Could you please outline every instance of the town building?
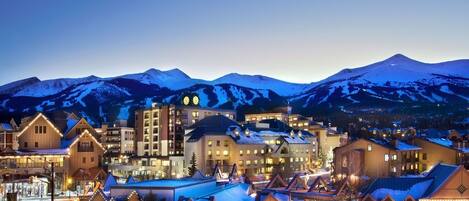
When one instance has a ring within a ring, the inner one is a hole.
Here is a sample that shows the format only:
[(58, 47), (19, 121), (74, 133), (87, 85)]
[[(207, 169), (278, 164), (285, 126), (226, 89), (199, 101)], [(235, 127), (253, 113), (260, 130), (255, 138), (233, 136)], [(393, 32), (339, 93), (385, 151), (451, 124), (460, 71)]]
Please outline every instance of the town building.
[(420, 161), (422, 147), (412, 145), (400, 140), (391, 140), (371, 138), (367, 139), (361, 138), (343, 146), (335, 148), (334, 151), (333, 173), (336, 178), (340, 179), (352, 175), (360, 177), (365, 176), (374, 178), (381, 177), (399, 176), (403, 175), (420, 173), (422, 170), (421, 159)]
[(332, 162), (333, 158), (333, 149), (340, 146), (347, 144), (348, 138), (348, 134), (338, 132), (336, 127), (328, 127), (324, 126), (322, 122), (318, 122), (314, 121), (312, 117), (305, 117), (301, 115), (297, 114), (292, 114), (285, 112), (267, 112), (263, 113), (245, 114), (245, 119), (247, 123), (258, 123), (263, 121), (272, 120), (278, 120), (283, 122), (293, 129), (301, 130), (306, 131), (313, 134), (317, 137), (318, 145), (317, 153), (321, 159), (322, 166), (329, 167)]
[(421, 158), (422, 168), (424, 170), (430, 169), (437, 164), (441, 162), (449, 164), (453, 164), (462, 165), (468, 169), (469, 169), (469, 141), (459, 136), (455, 133), (446, 137), (439, 138), (425, 137), (419, 137), (414, 139), (414, 144), (422, 148), (421, 154), (422, 154)]
[(103, 145), (107, 151), (105, 155), (105, 163), (118, 162), (116, 161), (124, 157), (131, 156), (135, 154), (135, 133), (134, 128), (128, 127), (112, 126), (114, 127), (105, 127), (105, 132), (102, 133), (101, 141)]
[(224, 200), (237, 200), (254, 201), (253, 196), (254, 191), (252, 189), (250, 184), (244, 183), (236, 178), (230, 182), (219, 181), (214, 177), (207, 177), (197, 171), (194, 176), (177, 179), (164, 179), (150, 180), (138, 182), (130, 182), (128, 181), (124, 184), (117, 184), (114, 182), (109, 182), (115, 184), (109, 185), (105, 184), (104, 189), (97, 190), (86, 200), (93, 201), (107, 201), (116, 200), (129, 201), (152, 200), (181, 201), (200, 201), (207, 200), (211, 201)]
[(239, 174), (244, 174), (250, 177), (267, 176), (273, 172), (275, 167), (282, 167), (283, 169), (277, 171), (290, 171), (291, 173), (309, 170), (314, 159), (311, 156), (312, 148), (311, 143), (305, 138), (310, 133), (291, 129), (290, 132), (273, 131), (265, 127), (260, 129), (246, 125), (241, 125), (225, 116), (220, 115), (204, 118), (187, 129), (185, 139), (185, 160), (187, 165), (190, 161), (192, 155), (195, 154), (197, 158), (197, 168), (206, 172), (210, 172), (216, 167), (221, 168), (223, 172), (228, 173), (232, 166), (236, 166)]
[(439, 163), (434, 166), (427, 174), (415, 177), (402, 177), (378, 178), (374, 180), (368, 185), (361, 189), (361, 201), (407, 201), (416, 200), (425, 201), (456, 200), (461, 201), (469, 199), (469, 171), (462, 166), (458, 166)]
[[(67, 114), (66, 120), (64, 124), (55, 124), (47, 117), (41, 113), (37, 113), (36, 115), (23, 118), (18, 128), (13, 131), (13, 149), (7, 149), (0, 153), (0, 162), (2, 167), (4, 167), (2, 177), (3, 180), (2, 187), (7, 192), (20, 192), (21, 197), (45, 195), (48, 189), (48, 184), (52, 178), (48, 175), (52, 174), (52, 165), (54, 170), (54, 176), (55, 188), (59, 190), (74, 189), (79, 192), (83, 192), (93, 186), (107, 174), (101, 169), (102, 159), (105, 150), (99, 141), (95, 138), (93, 129), (84, 118), (79, 118), (73, 114)], [(34, 182), (29, 182), (32, 177)]]

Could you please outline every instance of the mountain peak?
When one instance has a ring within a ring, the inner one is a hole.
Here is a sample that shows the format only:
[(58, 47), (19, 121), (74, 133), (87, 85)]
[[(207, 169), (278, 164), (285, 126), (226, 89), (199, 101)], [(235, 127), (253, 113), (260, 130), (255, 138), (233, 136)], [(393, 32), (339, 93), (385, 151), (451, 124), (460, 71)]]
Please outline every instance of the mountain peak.
[(417, 61), (406, 56), (402, 54), (398, 53), (399, 54), (396, 54), (385, 60), (382, 62), (395, 63), (402, 63), (413, 62), (417, 62)]

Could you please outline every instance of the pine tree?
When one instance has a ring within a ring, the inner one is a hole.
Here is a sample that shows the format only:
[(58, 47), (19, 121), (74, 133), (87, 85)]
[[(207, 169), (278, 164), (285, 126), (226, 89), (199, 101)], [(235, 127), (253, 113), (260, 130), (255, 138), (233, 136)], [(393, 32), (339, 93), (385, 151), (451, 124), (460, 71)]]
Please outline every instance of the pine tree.
[(196, 165), (197, 166), (196, 156), (194, 152), (193, 151), (192, 157), (190, 161), (191, 166), (189, 168), (188, 166), (189, 175), (192, 176), (196, 173), (197, 169)]

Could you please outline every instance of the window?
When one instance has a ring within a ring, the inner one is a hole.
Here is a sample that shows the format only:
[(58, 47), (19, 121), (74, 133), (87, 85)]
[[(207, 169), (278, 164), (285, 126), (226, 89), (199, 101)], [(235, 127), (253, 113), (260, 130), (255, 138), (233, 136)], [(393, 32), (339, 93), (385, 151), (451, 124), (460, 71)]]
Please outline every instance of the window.
[(240, 156), (243, 156), (243, 150), (240, 150), (239, 152)]
[(83, 157), (82, 159), (82, 163), (86, 163), (86, 157)]
[(217, 157), (218, 156), (220, 155), (220, 151), (218, 149), (216, 152)]
[(43, 127), (43, 133), (46, 133), (46, 128), (48, 127), (44, 126)]
[(395, 154), (392, 155), (392, 160), (397, 160), (397, 155)]
[(228, 156), (228, 152), (229, 154), (228, 150), (224, 150), (223, 153), (224, 156)]
[(261, 154), (264, 154), (264, 149), (261, 149)]
[(250, 155), (250, 150), (246, 150), (246, 154), (249, 155)]
[(35, 126), (35, 133), (38, 134), (39, 133), (38, 129), (40, 128), (37, 126)]
[(42, 126), (39, 126), (39, 133), (43, 133), (42, 130)]
[(212, 155), (212, 151), (210, 149), (208, 152), (209, 157), (210, 156)]
[(90, 160), (92, 162), (94, 162), (94, 157), (91, 157)]
[(38, 145), (38, 142), (35, 142), (35, 146), (37, 149)]
[(208, 142), (208, 146), (212, 146), (212, 141), (210, 139)]
[(422, 155), (422, 159), (425, 160), (427, 160), (427, 153), (423, 153)]
[(220, 146), (220, 142), (221, 141), (217, 140), (217, 146)]
[(370, 144), (368, 144), (367, 149), (367, 151), (371, 152), (372, 150), (372, 145)]
[(243, 166), (243, 161), (241, 160), (239, 160), (239, 165), (242, 166)]
[(387, 161), (389, 161), (389, 154), (385, 154), (384, 156), (384, 160)]
[(258, 152), (258, 150), (256, 148), (254, 151), (254, 154), (257, 154)]
[(342, 159), (342, 167), (347, 167), (348, 165), (348, 161), (346, 156), (345, 155)]
[(392, 172), (395, 172), (393, 173), (397, 172), (397, 168), (393, 166), (392, 168)]
[(28, 147), (28, 143), (26, 142), (24, 142), (24, 147), (27, 148)]
[(246, 160), (246, 165), (250, 165), (251, 163), (251, 161), (250, 160)]

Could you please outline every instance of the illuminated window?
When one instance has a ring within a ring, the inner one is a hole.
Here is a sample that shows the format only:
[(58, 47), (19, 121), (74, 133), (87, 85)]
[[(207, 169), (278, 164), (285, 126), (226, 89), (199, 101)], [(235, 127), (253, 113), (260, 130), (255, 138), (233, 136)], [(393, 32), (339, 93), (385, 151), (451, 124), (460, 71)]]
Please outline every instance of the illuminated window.
[(228, 152), (229, 154), (228, 150), (224, 150), (223, 153), (224, 156), (228, 156)]
[(251, 165), (251, 161), (250, 160), (246, 160), (246, 165)]
[(261, 150), (261, 154), (264, 154), (264, 150), (262, 148)]
[(372, 145), (370, 144), (368, 144), (367, 149), (367, 151), (370, 151), (368, 152), (372, 151)]
[(389, 161), (389, 154), (385, 154), (384, 156), (384, 160), (387, 161)]
[(250, 154), (250, 150), (246, 150), (246, 154), (249, 155)]
[(397, 172), (397, 168), (396, 167), (392, 167), (392, 172)]
[(212, 151), (210, 149), (208, 152), (209, 157), (210, 156), (212, 155)]
[(254, 154), (257, 154), (258, 152), (258, 150), (256, 148), (254, 151)]
[(258, 165), (256, 164), (258, 164), (258, 160), (254, 160), (254, 164)]
[(395, 154), (392, 155), (392, 160), (397, 160), (397, 155)]
[(238, 160), (240, 161), (238, 162), (240, 166), (243, 166), (243, 161), (242, 160)]
[(216, 152), (217, 157), (218, 156), (220, 155), (220, 151), (218, 149)]
[(243, 156), (243, 150), (240, 150), (239, 152), (240, 156)]
[(212, 142), (213, 143), (210, 139), (208, 142), (208, 146), (212, 146)]

